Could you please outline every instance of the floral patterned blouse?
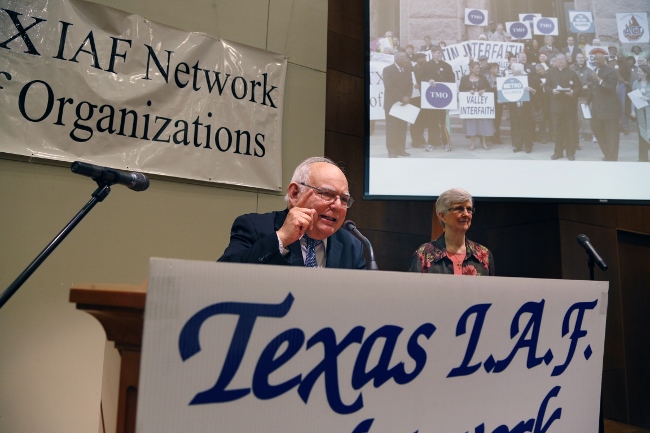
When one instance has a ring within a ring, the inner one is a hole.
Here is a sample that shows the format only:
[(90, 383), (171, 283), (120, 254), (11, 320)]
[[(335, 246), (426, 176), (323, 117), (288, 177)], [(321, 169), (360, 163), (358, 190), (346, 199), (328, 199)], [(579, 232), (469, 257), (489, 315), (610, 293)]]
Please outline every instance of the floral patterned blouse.
[[(447, 254), (444, 234), (437, 239), (438, 240), (421, 245), (414, 254), (410, 265), (409, 272), (433, 273), (448, 274), (454, 274), (452, 260)], [(485, 247), (466, 238), (465, 242), (466, 246), (466, 256), (462, 264), (462, 275), (489, 276), (495, 275), (495, 271), (494, 260), (491, 252)]]

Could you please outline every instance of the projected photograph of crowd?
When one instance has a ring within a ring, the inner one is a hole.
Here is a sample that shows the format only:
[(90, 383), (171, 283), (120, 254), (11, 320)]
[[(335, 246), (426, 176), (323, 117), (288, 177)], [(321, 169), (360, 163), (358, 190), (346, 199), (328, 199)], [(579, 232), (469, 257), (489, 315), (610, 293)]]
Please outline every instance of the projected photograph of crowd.
[(650, 111), (650, 70), (648, 64), (650, 53), (647, 0), (602, 0), (550, 1), (471, 0), (452, 2), (413, 0), (369, 0), (368, 110), (370, 158), (411, 158), (515, 160), (648, 162)]

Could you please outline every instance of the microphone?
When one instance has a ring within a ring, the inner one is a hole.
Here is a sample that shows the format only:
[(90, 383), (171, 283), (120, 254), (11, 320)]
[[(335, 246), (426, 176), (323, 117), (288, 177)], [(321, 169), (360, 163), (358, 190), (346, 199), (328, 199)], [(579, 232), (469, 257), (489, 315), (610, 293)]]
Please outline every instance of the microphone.
[(364, 243), (367, 247), (369, 251), (370, 258), (370, 262), (369, 269), (372, 270), (378, 270), (374, 255), (373, 249), (368, 239), (360, 233), (356, 226), (354, 222), (350, 220), (346, 220), (343, 225), (347, 230), (351, 232), (351, 234)]
[(123, 185), (132, 190), (137, 191), (145, 191), (149, 186), (149, 180), (144, 174), (137, 172), (125, 172), (107, 167), (102, 167), (87, 163), (77, 161), (72, 163), (71, 170), (74, 173), (90, 177), (95, 181), (105, 183), (111, 185), (118, 184)]
[(589, 256), (603, 271), (608, 269), (608, 266), (600, 256), (593, 246), (592, 246), (588, 237), (584, 234), (580, 234), (577, 238), (577, 242), (585, 249)]

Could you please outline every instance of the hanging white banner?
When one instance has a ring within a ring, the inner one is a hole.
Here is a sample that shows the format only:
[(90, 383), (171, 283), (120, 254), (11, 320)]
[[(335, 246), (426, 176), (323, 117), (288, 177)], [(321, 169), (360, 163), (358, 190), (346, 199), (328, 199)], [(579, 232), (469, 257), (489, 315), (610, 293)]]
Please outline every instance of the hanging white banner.
[(80, 0), (5, 0), (0, 15), (0, 86), (0, 110), (3, 114), (3, 126), (0, 130), (0, 151), (36, 157), (67, 161), (81, 160), (103, 166), (198, 180), (234, 184), (281, 191), (281, 153), (283, 100), (287, 60), (281, 55), (197, 33), (191, 33), (149, 21), (139, 16)]
[(278, 432), (395, 433), (597, 432), (608, 292), (608, 282), (575, 281), (320, 269), (152, 259), (147, 294), (138, 398), (137, 433), (205, 432), (236, 433)]

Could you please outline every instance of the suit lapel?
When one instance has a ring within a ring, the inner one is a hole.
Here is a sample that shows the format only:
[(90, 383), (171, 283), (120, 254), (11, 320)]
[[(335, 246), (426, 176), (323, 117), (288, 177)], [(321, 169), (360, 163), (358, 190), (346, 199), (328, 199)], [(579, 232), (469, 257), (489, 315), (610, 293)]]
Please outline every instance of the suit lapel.
[(334, 236), (330, 236), (327, 241), (327, 248), (326, 255), (327, 259), (326, 268), (338, 268), (341, 260), (342, 243), (337, 240)]

